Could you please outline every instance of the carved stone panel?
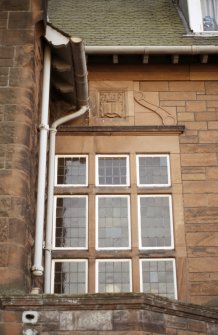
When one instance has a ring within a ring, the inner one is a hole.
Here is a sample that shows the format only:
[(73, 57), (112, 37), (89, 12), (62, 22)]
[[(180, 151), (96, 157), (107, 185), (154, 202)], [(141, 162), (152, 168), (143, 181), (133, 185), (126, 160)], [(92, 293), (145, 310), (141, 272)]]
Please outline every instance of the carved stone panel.
[(103, 90), (99, 92), (99, 110), (98, 108), (99, 113), (98, 117), (103, 118), (123, 118), (126, 116), (125, 103), (125, 92), (120, 90), (120, 91)]
[(148, 122), (149, 120), (149, 113), (152, 115), (156, 116), (156, 120), (160, 122), (159, 124), (168, 126), (177, 124), (176, 123), (176, 119), (174, 115), (169, 111), (162, 107), (153, 102), (146, 99), (145, 93), (140, 91), (135, 91), (134, 94), (134, 99), (136, 103), (142, 107), (143, 111), (147, 114), (147, 118), (145, 116), (145, 121), (146, 123), (146, 118)]

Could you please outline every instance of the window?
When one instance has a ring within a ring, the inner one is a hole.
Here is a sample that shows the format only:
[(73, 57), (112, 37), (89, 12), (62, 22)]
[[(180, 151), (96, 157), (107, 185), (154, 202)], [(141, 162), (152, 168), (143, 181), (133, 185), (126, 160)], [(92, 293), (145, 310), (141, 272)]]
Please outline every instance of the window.
[(56, 156), (56, 185), (79, 186), (87, 186), (88, 184), (88, 157), (85, 155), (79, 155), (67, 156), (60, 155)]
[(145, 187), (145, 186), (149, 187), (162, 186), (170, 186), (171, 180), (170, 182), (169, 160), (169, 156), (165, 155), (137, 155), (137, 185), (141, 187)]
[(108, 293), (125, 292), (132, 292), (131, 267), (131, 260), (124, 260), (116, 259), (118, 260), (111, 259), (109, 260), (97, 260), (96, 273), (96, 292), (104, 293), (104, 292)]
[(199, 33), (203, 32), (207, 33), (207, 32), (211, 33), (212, 32), (217, 33), (218, 29), (218, 0), (188, 0), (188, 4), (189, 20), (190, 27), (193, 31), (194, 32)]
[[(113, 153), (103, 152), (98, 153), (95, 147), (101, 148), (101, 140), (95, 145), (87, 138), (87, 146), (89, 150), (70, 155), (56, 155), (56, 183), (54, 199), (54, 213), (52, 259), (52, 292), (64, 294), (102, 293), (131, 292), (142, 292), (159, 294), (171, 298), (177, 298), (175, 253), (174, 244), (174, 227), (173, 198), (178, 195), (179, 190), (177, 186), (173, 190), (173, 182), (177, 181), (177, 175), (171, 176), (171, 168), (177, 164), (179, 158), (175, 154), (142, 152), (146, 142), (140, 141), (139, 145), (132, 145), (131, 152), (117, 150)], [(130, 147), (123, 139), (123, 143), (126, 148)], [(175, 145), (171, 151), (175, 152)], [(83, 143), (80, 147), (86, 148)]]
[(97, 155), (96, 158), (96, 185), (101, 186), (129, 186), (129, 163), (128, 156), (126, 155), (117, 156), (109, 155)]
[(53, 276), (52, 281), (52, 290), (51, 288), (52, 293), (67, 294), (80, 294), (87, 293), (87, 260), (66, 260), (53, 260), (52, 265), (52, 272)]
[(55, 210), (54, 217), (54, 229), (53, 236), (54, 234), (53, 245), (54, 248), (83, 249), (87, 249), (88, 221), (88, 217), (87, 196), (59, 196), (54, 198), (54, 206)]
[(201, 0), (201, 5), (203, 24), (203, 30), (206, 31), (217, 31), (218, 29), (218, 24), (217, 26), (218, 20), (218, 1), (216, 0)]
[(168, 298), (177, 298), (176, 276), (175, 259), (140, 259), (140, 276), (141, 280), (140, 284), (141, 292), (147, 293), (151, 293), (160, 295), (164, 296)]
[(139, 249), (173, 249), (174, 245), (172, 217), (171, 196), (167, 195), (140, 195), (138, 198), (138, 208), (139, 240)]
[(96, 197), (96, 230), (97, 234), (96, 239), (96, 249), (98, 250), (105, 249), (109, 250), (130, 249), (130, 238), (131, 234), (130, 229), (130, 205), (129, 196), (113, 195), (102, 195)]

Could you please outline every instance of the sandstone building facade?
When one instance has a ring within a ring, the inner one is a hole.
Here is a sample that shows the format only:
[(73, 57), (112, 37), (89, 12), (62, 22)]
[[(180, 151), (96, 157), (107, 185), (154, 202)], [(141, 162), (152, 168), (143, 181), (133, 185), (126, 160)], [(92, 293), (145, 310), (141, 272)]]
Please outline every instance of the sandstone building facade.
[[(197, 1), (192, 9), (189, 1), (163, 1), (149, 2), (127, 0), (124, 6), (122, 1), (63, 1), (62, 7), (55, 1), (26, 0), (22, 1), (0, 1), (1, 13), (0, 93), (1, 99), (1, 160), (0, 189), (1, 193), (0, 280), (2, 306), (0, 324), (1, 334), (63, 334), (118, 335), (131, 334), (215, 335), (218, 331), (217, 303), (218, 193), (218, 119), (217, 28), (209, 22), (193, 20), (193, 10), (205, 17), (211, 16), (210, 1)], [(43, 241), (37, 235), (37, 175), (39, 151), (39, 128), (46, 128), (41, 123), (44, 57), (45, 49), (49, 50), (51, 57), (49, 128), (59, 118), (74, 115), (83, 106), (87, 106), (82, 115), (57, 127), (55, 157), (53, 163), (52, 197), (47, 196), (49, 176), (47, 171), (45, 190), (45, 208)], [(80, 62), (84, 57), (83, 46), (77, 54), (78, 40), (70, 36), (79, 36), (84, 40), (88, 72), (89, 100), (86, 99), (86, 73)], [(51, 226), (48, 230), (46, 210), (50, 198), (52, 202)], [(41, 244), (42, 268), (38, 265), (38, 254), (34, 253), (38, 240)]]

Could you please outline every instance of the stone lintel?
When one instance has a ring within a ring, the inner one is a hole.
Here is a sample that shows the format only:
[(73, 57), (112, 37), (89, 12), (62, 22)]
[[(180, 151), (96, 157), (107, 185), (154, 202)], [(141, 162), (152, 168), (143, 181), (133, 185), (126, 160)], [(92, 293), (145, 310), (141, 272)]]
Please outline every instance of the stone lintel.
[(173, 135), (176, 134), (178, 135), (183, 133), (185, 129), (185, 126), (89, 126), (85, 127), (81, 126), (77, 127), (73, 126), (63, 126), (58, 129), (58, 132), (62, 135), (66, 135), (66, 133), (77, 135), (81, 134), (86, 135), (118, 135), (122, 134), (129, 135), (133, 134), (134, 135), (142, 135), (155, 133), (156, 134), (161, 134), (165, 135), (169, 134)]

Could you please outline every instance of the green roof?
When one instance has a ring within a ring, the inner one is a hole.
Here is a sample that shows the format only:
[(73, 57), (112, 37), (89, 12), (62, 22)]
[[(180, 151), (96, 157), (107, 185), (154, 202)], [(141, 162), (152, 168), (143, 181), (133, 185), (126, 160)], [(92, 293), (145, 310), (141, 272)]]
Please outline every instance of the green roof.
[(177, 9), (171, 0), (58, 0), (48, 0), (48, 14), (50, 23), (59, 29), (72, 36), (78, 36), (85, 40), (86, 45), (93, 46), (116, 46), (120, 45), (125, 46), (138, 46), (142, 45), (159, 46), (208, 45), (218, 45), (218, 37), (213, 36), (209, 37), (195, 36), (191, 35), (187, 36), (187, 32), (178, 13)]

